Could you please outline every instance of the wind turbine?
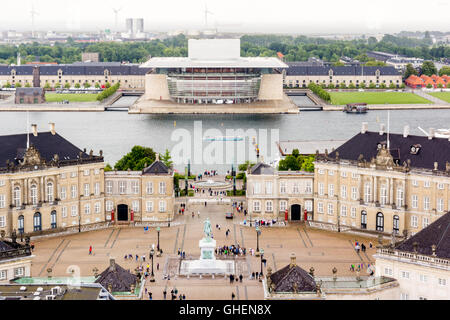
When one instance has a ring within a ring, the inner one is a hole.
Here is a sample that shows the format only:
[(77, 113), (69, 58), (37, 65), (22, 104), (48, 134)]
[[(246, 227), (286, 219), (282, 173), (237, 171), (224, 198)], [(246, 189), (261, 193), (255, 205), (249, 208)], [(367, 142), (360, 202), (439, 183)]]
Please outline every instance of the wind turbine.
[(35, 16), (40, 14), (35, 10), (34, 6), (34, 2), (32, 2), (32, 8), (30, 12), (31, 16), (32, 28), (32, 38), (34, 38), (35, 24)]
[(118, 29), (118, 17), (120, 10), (121, 12), (123, 8), (122, 7), (118, 9), (113, 8), (113, 9), (115, 16), (115, 28), (117, 32)]
[(210, 15), (214, 15), (214, 13), (208, 10), (207, 5), (206, 3), (205, 6), (205, 12), (204, 10), (205, 16), (205, 27), (208, 27), (208, 14)]

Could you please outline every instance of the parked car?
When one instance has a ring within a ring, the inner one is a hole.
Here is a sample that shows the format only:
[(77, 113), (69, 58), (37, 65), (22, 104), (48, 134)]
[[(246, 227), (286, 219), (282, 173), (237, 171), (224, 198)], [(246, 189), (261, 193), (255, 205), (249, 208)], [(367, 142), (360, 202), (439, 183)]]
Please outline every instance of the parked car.
[(234, 216), (232, 212), (228, 212), (224, 215), (226, 215), (226, 219), (233, 219)]

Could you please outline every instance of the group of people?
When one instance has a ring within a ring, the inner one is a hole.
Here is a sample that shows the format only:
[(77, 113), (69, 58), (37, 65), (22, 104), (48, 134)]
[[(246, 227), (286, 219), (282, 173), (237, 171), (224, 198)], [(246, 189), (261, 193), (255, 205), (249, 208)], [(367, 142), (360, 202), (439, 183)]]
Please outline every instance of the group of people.
[(180, 206), (179, 211), (179, 215), (184, 215), (184, 214), (186, 210), (186, 205), (185, 203), (181, 203)]
[(233, 245), (229, 246), (224, 245), (224, 246), (216, 248), (215, 250), (215, 254), (217, 255), (226, 256), (245, 256), (247, 252), (247, 249), (245, 248), (241, 248), (238, 243), (238, 245), (237, 246)]
[(247, 210), (243, 210), (243, 204), (242, 202), (238, 203), (239, 202), (234, 202), (232, 205), (233, 208), (237, 208), (236, 209), (238, 213), (244, 212), (244, 216), (246, 216), (247, 212)]
[[(359, 272), (364, 269), (366, 268), (366, 267), (365, 263), (360, 263), (356, 264), (351, 264), (350, 267), (350, 271), (355, 272)], [(374, 271), (372, 266), (370, 265), (372, 264), (367, 264), (367, 271), (371, 277), (372, 276), (374, 275)]]
[[(361, 242), (361, 244), (356, 240), (355, 239), (354, 247), (356, 252), (359, 253), (360, 251), (365, 252), (366, 252), (366, 247), (363, 242), (362, 244)], [(369, 242), (369, 247), (372, 248), (373, 246), (372, 242)]]
[[(277, 222), (276, 218), (271, 220), (255, 220), (254, 223), (255, 226), (270, 226), (268, 227), (275, 225)], [(244, 220), (244, 225), (248, 224), (247, 223), (247, 220)], [(244, 213), (246, 216), (246, 209)]]
[(181, 251), (180, 248), (179, 248), (177, 253), (180, 258), (181, 259), (185, 259), (186, 255), (185, 251)]

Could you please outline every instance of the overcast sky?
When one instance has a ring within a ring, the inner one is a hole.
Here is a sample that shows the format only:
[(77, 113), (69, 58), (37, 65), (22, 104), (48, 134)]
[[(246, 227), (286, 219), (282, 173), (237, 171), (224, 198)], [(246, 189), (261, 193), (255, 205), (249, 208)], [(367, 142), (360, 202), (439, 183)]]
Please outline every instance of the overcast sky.
[(450, 31), (450, 0), (378, 0), (374, 1), (362, 0), (126, 0), (57, 0), (28, 0), (10, 1), (2, 0), (0, 10), (0, 30), (31, 30), (31, 14), (32, 2), (38, 14), (35, 19), (36, 30), (47, 30), (66, 31), (115, 29), (115, 15), (112, 8), (120, 9), (118, 26), (122, 31), (125, 27), (125, 18), (145, 18), (145, 31), (160, 31), (198, 29), (205, 27), (205, 4), (211, 13), (208, 17), (209, 27), (217, 27), (219, 31), (240, 32), (262, 32), (310, 34), (315, 33), (392, 33), (404, 30), (427, 30)]

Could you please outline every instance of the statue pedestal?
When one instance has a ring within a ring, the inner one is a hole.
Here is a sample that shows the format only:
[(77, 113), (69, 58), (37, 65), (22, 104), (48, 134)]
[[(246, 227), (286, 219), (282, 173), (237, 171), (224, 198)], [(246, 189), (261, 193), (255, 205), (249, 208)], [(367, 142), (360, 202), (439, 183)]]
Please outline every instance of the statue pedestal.
[(234, 261), (228, 261), (216, 260), (215, 254), (216, 242), (214, 239), (208, 238), (204, 238), (199, 241), (199, 246), (201, 250), (201, 255), (199, 260), (185, 260), (181, 262), (180, 271), (180, 275), (186, 275), (184, 276), (195, 275), (214, 275), (221, 274), (226, 275), (235, 273), (235, 268)]

